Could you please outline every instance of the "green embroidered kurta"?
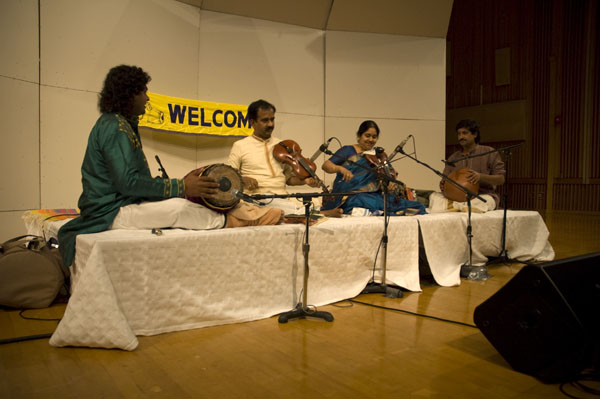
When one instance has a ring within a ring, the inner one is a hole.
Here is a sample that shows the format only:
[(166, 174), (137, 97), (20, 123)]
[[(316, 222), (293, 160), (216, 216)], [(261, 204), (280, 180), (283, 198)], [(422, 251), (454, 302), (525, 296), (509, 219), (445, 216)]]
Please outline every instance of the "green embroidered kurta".
[(103, 114), (97, 121), (90, 134), (86, 151), (81, 170), (83, 190), (78, 202), (81, 215), (62, 226), (58, 233), (60, 251), (66, 266), (72, 265), (75, 252), (75, 241), (78, 234), (94, 233), (108, 230), (122, 205), (123, 206), (144, 201), (155, 201), (175, 197), (184, 197), (183, 179), (171, 179), (153, 178), (143, 151), (138, 129), (138, 121), (130, 121), (118, 114)]

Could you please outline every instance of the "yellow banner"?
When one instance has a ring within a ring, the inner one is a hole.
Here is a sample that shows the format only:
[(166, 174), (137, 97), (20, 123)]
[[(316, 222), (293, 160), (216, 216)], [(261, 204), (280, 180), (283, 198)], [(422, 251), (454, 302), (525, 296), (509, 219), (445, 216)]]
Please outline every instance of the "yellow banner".
[(152, 93), (147, 93), (150, 100), (146, 105), (146, 111), (140, 120), (139, 126), (154, 129), (186, 134), (195, 134), (219, 136), (248, 136), (253, 133), (247, 115), (247, 105), (240, 105), (219, 103), (178, 98)]

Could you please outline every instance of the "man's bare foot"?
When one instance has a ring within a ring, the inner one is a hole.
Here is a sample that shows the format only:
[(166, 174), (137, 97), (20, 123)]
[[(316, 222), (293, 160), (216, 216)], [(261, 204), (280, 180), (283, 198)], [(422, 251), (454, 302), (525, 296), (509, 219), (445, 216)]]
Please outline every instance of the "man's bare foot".
[(274, 208), (269, 210), (266, 214), (261, 217), (256, 221), (256, 225), (274, 225), (281, 224), (284, 219), (284, 211), (278, 208)]
[(343, 214), (343, 209), (339, 208), (334, 208), (336, 209), (326, 210), (321, 210), (320, 213), (326, 216), (333, 217), (341, 218)]
[(227, 215), (227, 219), (226, 223), (225, 228), (230, 228), (250, 226), (273, 225), (280, 224), (283, 220), (284, 213), (282, 209), (272, 208), (274, 209), (269, 209), (269, 211), (259, 218), (254, 220), (246, 220), (238, 218), (230, 214)]

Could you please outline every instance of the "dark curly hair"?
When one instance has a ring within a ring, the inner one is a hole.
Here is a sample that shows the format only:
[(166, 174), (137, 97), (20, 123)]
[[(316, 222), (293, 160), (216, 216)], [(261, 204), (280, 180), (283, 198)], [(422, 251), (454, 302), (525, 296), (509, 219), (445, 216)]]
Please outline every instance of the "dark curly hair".
[(147, 85), (152, 78), (144, 71), (140, 67), (124, 65), (119, 65), (111, 69), (106, 76), (101, 93), (99, 95), (99, 100), (98, 104), (100, 112), (105, 113), (119, 113), (130, 119), (132, 109), (134, 96), (141, 93), (147, 89)]
[(248, 119), (256, 121), (257, 116), (258, 114), (258, 110), (261, 109), (267, 110), (272, 109), (274, 113), (276, 110), (275, 106), (264, 100), (260, 99), (259, 99), (250, 104), (248, 108), (247, 115)]

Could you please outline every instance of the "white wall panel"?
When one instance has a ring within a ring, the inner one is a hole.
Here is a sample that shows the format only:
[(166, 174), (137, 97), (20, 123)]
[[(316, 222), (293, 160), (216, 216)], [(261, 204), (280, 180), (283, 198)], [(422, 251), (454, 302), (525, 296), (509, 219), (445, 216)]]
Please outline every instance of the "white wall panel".
[(223, 163), (227, 160), (231, 147), (235, 141), (240, 139), (236, 137), (225, 138), (227, 137), (216, 137), (204, 136), (197, 139), (196, 156), (196, 168), (216, 163)]
[(199, 9), (173, 0), (105, 0), (101, 1), (83, 0), (42, 0), (41, 6), (42, 34), (42, 84), (100, 92), (104, 77), (111, 67), (121, 64), (139, 65), (152, 76), (152, 91), (182, 97), (195, 97), (197, 86), (198, 37)]
[(39, 189), (38, 94), (38, 84), (0, 77), (0, 108), (3, 114), (2, 125), (0, 132), (2, 143), (0, 151), (0, 168), (2, 172), (2, 184), (0, 184), (0, 210), (17, 210), (38, 208), (40, 202)]
[(175, 134), (143, 128), (140, 131), (143, 148), (153, 176), (159, 176), (158, 165), (154, 157), (158, 155), (170, 178), (182, 178), (192, 170), (205, 165), (214, 163), (223, 162), (222, 158), (226, 155), (233, 140), (216, 137), (199, 137), (192, 135)]
[(0, 39), (0, 75), (37, 83), (39, 76), (38, 69), (38, 13), (37, 0), (2, 0), (0, 4)]
[(0, 244), (11, 238), (22, 235), (27, 234), (26, 230), (25, 225), (22, 219), (23, 211), (12, 211), (10, 212), (0, 211)]
[(200, 60), (199, 95), (201, 99), (238, 104), (248, 104), (257, 99), (262, 98), (274, 104), (278, 111), (300, 114), (323, 115), (323, 32), (319, 30), (206, 11), (202, 11), (200, 29)]
[(326, 115), (333, 116), (387, 118), (437, 120), (445, 120), (445, 39), (328, 31), (326, 38)]
[(41, 160), (41, 184), (42, 208), (75, 208), (82, 189), (81, 182), (81, 166), (90, 132), (100, 114), (97, 108), (97, 93), (42, 86), (40, 106), (42, 122), (40, 128)]

